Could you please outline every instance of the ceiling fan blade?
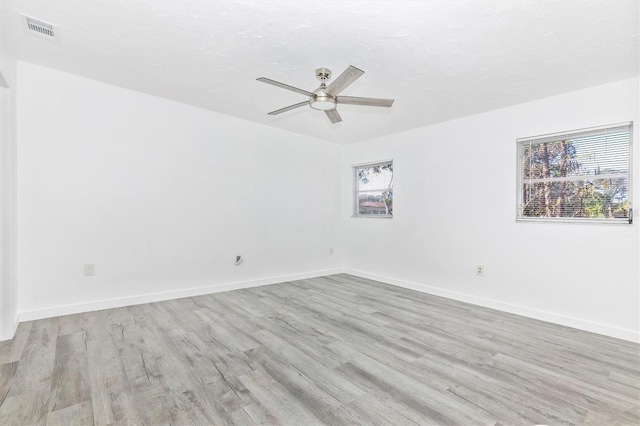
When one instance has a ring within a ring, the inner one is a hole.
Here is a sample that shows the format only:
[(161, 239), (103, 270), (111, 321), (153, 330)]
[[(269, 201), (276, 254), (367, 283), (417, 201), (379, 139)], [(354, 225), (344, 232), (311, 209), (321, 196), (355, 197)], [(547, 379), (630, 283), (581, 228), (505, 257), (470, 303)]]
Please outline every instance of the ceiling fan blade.
[(351, 84), (358, 78), (364, 74), (364, 71), (350, 65), (347, 69), (334, 80), (324, 91), (327, 95), (335, 96)]
[(337, 96), (337, 104), (346, 104), (368, 106), (391, 107), (394, 102), (394, 99), (385, 99), (373, 98), (359, 97), (341, 96)]
[(325, 112), (327, 116), (333, 124), (343, 121), (340, 115), (336, 109), (333, 109), (329, 110), (325, 110)]
[(306, 105), (310, 105), (308, 101), (303, 101), (305, 102), (302, 102), (285, 107), (268, 113), (270, 115), (275, 115), (292, 110)]
[(292, 91), (308, 96), (313, 96), (314, 94), (308, 91), (291, 86), (280, 82), (263, 77), (257, 78), (258, 82), (259, 81), (269, 84)]

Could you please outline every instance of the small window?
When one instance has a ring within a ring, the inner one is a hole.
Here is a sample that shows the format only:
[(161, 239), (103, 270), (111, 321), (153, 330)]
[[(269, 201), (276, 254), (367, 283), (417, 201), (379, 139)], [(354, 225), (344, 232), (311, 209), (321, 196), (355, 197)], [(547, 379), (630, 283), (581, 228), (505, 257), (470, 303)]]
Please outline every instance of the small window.
[(355, 184), (354, 211), (354, 216), (361, 217), (392, 217), (393, 213), (393, 161), (385, 161), (376, 163), (354, 166)]
[(628, 223), (632, 222), (631, 185), (631, 159), (632, 123), (621, 124), (529, 138), (518, 139), (518, 197), (517, 220), (527, 220)]

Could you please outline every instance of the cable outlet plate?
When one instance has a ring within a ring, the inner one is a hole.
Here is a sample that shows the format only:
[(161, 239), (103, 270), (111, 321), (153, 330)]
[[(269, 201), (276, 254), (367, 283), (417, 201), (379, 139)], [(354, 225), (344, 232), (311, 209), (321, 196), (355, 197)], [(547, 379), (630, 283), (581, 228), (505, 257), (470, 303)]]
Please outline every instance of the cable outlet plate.
[(84, 267), (84, 275), (87, 276), (91, 276), (95, 275), (95, 265), (93, 264), (85, 264)]

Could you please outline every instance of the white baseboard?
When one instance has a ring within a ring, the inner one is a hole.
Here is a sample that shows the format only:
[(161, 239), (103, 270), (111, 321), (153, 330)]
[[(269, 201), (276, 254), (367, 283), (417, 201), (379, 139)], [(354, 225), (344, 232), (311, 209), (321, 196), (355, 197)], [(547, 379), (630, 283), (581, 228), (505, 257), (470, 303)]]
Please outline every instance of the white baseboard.
[(640, 332), (630, 329), (626, 329), (575, 318), (560, 314), (538, 310), (516, 305), (434, 287), (427, 285), (364, 272), (357, 270), (345, 268), (344, 273), (393, 285), (468, 303), (498, 310), (523, 316), (557, 324), (591, 332), (629, 341), (640, 343)]
[(21, 322), (100, 310), (169, 300), (240, 289), (311, 278), (342, 273), (343, 268), (315, 271), (260, 279), (208, 285), (192, 288), (119, 298), (67, 305), (63, 305), (47, 308), (23, 311), (19, 312), (19, 318)]
[(11, 337), (12, 339), (15, 334), (15, 332), (16, 332), (20, 322), (19, 314), (16, 314), (14, 321), (12, 325), (11, 333)]
[(9, 324), (7, 335), (5, 335), (3, 331), (0, 331), (0, 341), (11, 340), (15, 334), (16, 331), (19, 324), (19, 318), (17, 315), (13, 320), (11, 324)]
[(193, 288), (120, 298), (46, 308), (19, 312), (19, 317), (15, 320), (14, 333), (20, 321), (28, 321), (93, 311), (195, 296), (272, 284), (344, 273), (434, 295), (477, 305), (574, 328), (625, 340), (640, 343), (640, 333), (634, 330), (620, 328), (554, 313), (542, 311), (521, 306), (452, 291), (427, 285), (369, 273), (348, 268), (336, 268), (332, 269), (252, 280), (203, 286)]

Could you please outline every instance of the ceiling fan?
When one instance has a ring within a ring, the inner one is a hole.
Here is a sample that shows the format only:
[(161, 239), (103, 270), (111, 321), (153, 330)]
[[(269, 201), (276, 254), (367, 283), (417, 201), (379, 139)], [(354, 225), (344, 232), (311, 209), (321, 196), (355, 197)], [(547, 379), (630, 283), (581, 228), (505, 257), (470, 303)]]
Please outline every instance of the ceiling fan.
[(327, 116), (332, 123), (337, 123), (343, 120), (335, 107), (339, 104), (344, 104), (368, 106), (391, 107), (395, 99), (386, 99), (359, 97), (343, 96), (337, 96), (365, 72), (351, 65), (331, 83), (327, 86), (326, 82), (331, 78), (331, 71), (326, 68), (320, 68), (315, 71), (316, 77), (322, 82), (316, 90), (312, 92), (301, 89), (270, 79), (263, 77), (258, 78), (256, 80), (269, 84), (302, 94), (309, 97), (308, 101), (298, 103), (267, 113), (270, 115), (275, 115), (308, 105), (314, 109), (324, 111)]

